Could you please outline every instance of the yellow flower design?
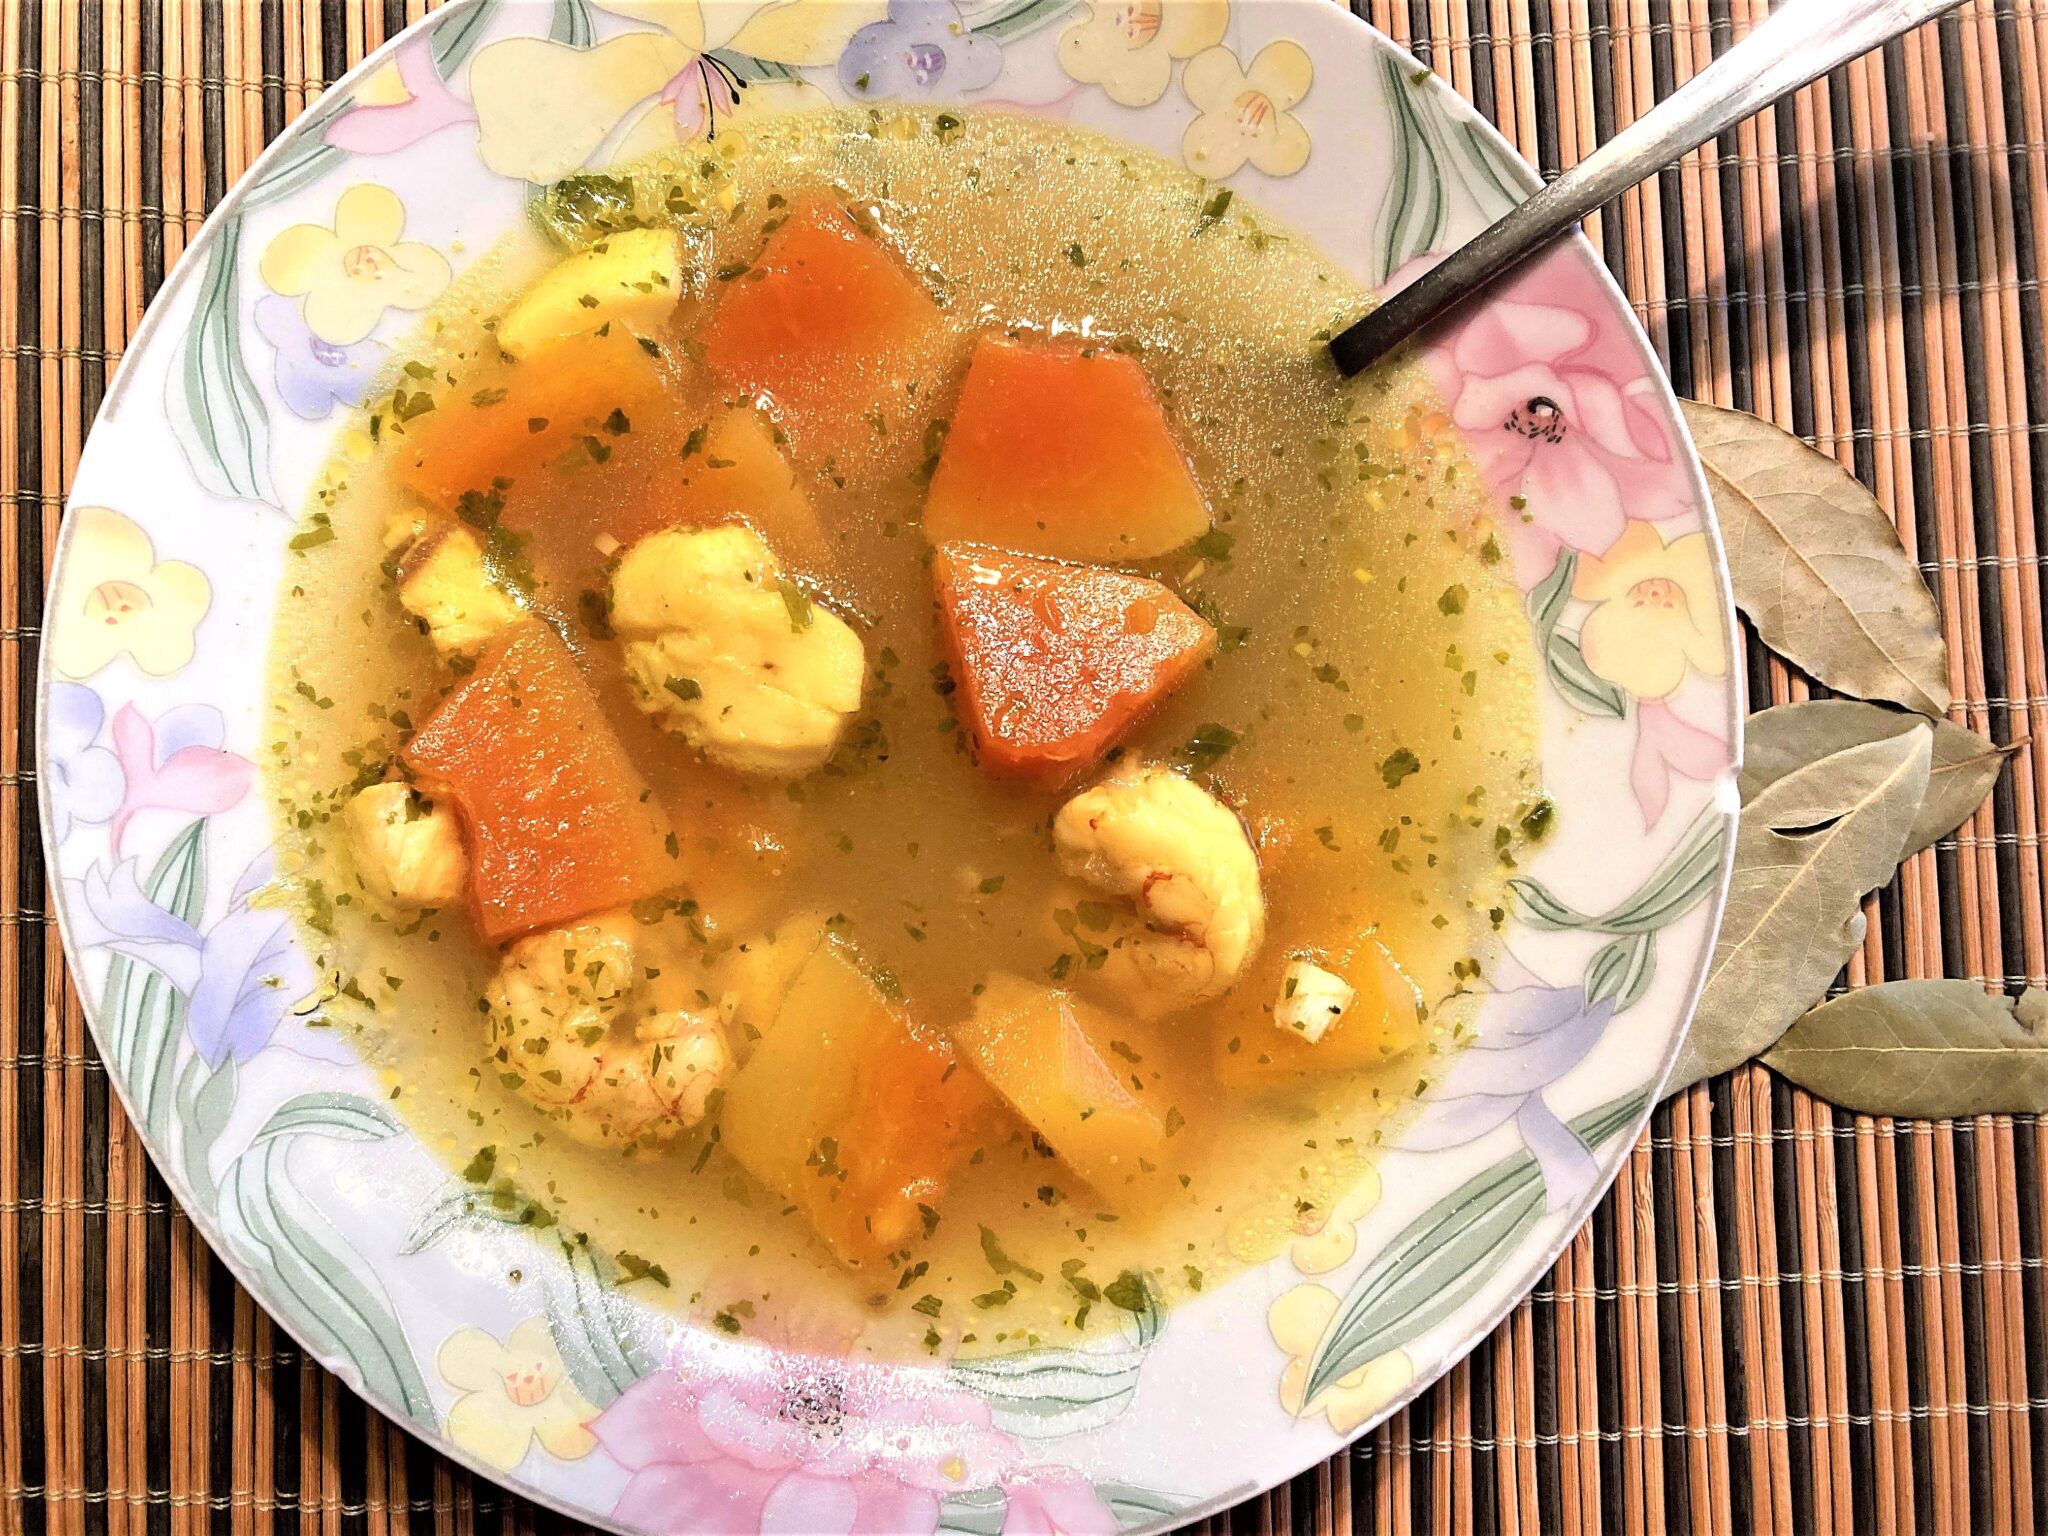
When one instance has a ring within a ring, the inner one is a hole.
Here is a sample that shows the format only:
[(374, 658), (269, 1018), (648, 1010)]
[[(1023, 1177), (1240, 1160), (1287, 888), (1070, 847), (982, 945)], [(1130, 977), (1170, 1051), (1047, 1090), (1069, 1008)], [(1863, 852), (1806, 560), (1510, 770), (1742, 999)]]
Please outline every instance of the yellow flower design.
[(198, 568), (180, 561), (157, 562), (150, 537), (130, 518), (104, 507), (78, 507), (68, 517), (71, 539), (52, 622), (51, 659), (57, 671), (71, 678), (89, 677), (126, 651), (143, 673), (165, 677), (183, 668), (193, 657), (195, 629), (210, 607), (210, 583)]
[(1339, 1306), (1339, 1297), (1322, 1285), (1307, 1283), (1282, 1294), (1270, 1307), (1267, 1320), (1272, 1339), (1291, 1357), (1280, 1378), (1281, 1406), (1297, 1417), (1325, 1416), (1337, 1433), (1348, 1434), (1369, 1420), (1414, 1380), (1414, 1364), (1405, 1352), (1397, 1349), (1367, 1362), (1318, 1392), (1311, 1401), (1303, 1401), (1310, 1363)]
[(713, 124), (721, 135), (758, 117), (828, 106), (831, 100), (818, 87), (801, 80), (757, 80), (736, 94), (716, 67), (692, 66), (677, 85), (645, 107), (630, 127), (620, 134), (606, 158), (608, 163), (619, 164), (705, 137)]
[(887, 16), (888, 0), (600, 0), (602, 10), (664, 28), (695, 54), (708, 49), (729, 49), (755, 57), (795, 66), (823, 65), (836, 61), (856, 31)]
[(458, 1330), (443, 1342), (435, 1361), (442, 1379), (463, 1392), (447, 1415), (447, 1432), (455, 1444), (495, 1468), (509, 1472), (522, 1461), (535, 1439), (552, 1456), (569, 1461), (587, 1455), (597, 1442), (586, 1426), (598, 1411), (570, 1381), (545, 1319), (536, 1316), (519, 1323), (502, 1344), (488, 1332), (474, 1327)]
[(263, 253), (259, 269), (265, 284), (284, 296), (305, 295), (304, 318), (315, 335), (334, 346), (348, 345), (369, 337), (387, 308), (417, 310), (426, 307), (449, 284), (451, 273), (447, 259), (425, 243), (400, 241), (406, 210), (395, 193), (376, 183), (361, 183), (346, 190), (337, 201), (332, 228), (311, 224), (294, 225), (275, 236)]
[(1725, 640), (1718, 622), (1718, 602), (1710, 550), (1704, 533), (1686, 534), (1666, 545), (1652, 523), (1632, 519), (1604, 556), (1584, 556), (1574, 576), (1573, 596), (1597, 604), (1581, 629), (1580, 646), (1589, 669), (1641, 700), (1662, 699), (1679, 689), (1690, 669), (1710, 678), (1724, 675), (1728, 662)]
[(1248, 162), (1270, 176), (1289, 176), (1303, 169), (1311, 149), (1308, 133), (1291, 110), (1306, 96), (1313, 82), (1313, 66), (1307, 51), (1293, 41), (1281, 40), (1265, 46), (1246, 70), (1227, 47), (1214, 47), (1192, 59), (1183, 73), (1183, 90), (1201, 112), (1182, 137), (1183, 158), (1192, 171), (1213, 180), (1228, 178)]
[(1225, 1242), (1233, 1255), (1246, 1263), (1262, 1262), (1285, 1249), (1296, 1269), (1305, 1274), (1325, 1274), (1346, 1264), (1357, 1250), (1357, 1223), (1377, 1205), (1382, 1189), (1377, 1171), (1356, 1151), (1319, 1156), (1304, 1168), (1300, 1192), (1256, 1203), (1230, 1221)]
[(636, 106), (657, 93), (692, 61), (693, 51), (669, 32), (644, 32), (621, 36), (587, 49), (535, 38), (509, 38), (479, 51), (471, 66), (470, 89), (479, 120), (479, 152), (487, 168), (498, 174), (542, 183), (554, 181), (580, 168)]
[(390, 106), (401, 105), (413, 99), (413, 94), (406, 84), (397, 60), (388, 60), (356, 86), (350, 98), (352, 103), (359, 106)]
[(1219, 45), (1226, 31), (1229, 12), (1228, 0), (1091, 0), (1088, 17), (1067, 30), (1059, 39), (1058, 56), (1065, 73), (1081, 83), (1099, 85), (1113, 101), (1137, 108), (1158, 101), (1169, 87), (1174, 59), (1188, 58)]
[[(626, 34), (585, 49), (543, 39), (509, 38), (481, 49), (470, 69), (470, 92), (479, 120), (479, 156), (497, 174), (544, 184), (586, 167), (603, 149), (603, 164), (623, 163), (754, 116), (827, 104), (819, 89), (803, 81), (756, 81), (739, 90), (720, 67), (699, 55), (707, 19), (725, 19), (725, 7), (678, 4), (611, 7), (648, 19), (664, 19), (665, 30)], [(791, 54), (807, 57), (812, 42), (786, 4), (763, 12), (739, 30), (743, 37), (758, 30)], [(801, 14), (815, 27), (840, 14), (804, 7)], [(847, 7), (866, 14), (866, 5)]]

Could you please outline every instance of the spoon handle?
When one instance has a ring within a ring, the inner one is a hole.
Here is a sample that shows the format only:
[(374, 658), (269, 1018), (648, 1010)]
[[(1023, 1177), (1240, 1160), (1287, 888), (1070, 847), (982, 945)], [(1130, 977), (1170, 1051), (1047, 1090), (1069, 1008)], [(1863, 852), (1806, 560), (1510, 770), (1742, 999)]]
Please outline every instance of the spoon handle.
[(1956, 5), (1961, 0), (1790, 0), (1691, 80), (1594, 152), (1333, 339), (1330, 353), (1346, 377), (1359, 373), (1436, 317), (1455, 307), (1626, 189), (1679, 159), (1683, 154), (1808, 82)]

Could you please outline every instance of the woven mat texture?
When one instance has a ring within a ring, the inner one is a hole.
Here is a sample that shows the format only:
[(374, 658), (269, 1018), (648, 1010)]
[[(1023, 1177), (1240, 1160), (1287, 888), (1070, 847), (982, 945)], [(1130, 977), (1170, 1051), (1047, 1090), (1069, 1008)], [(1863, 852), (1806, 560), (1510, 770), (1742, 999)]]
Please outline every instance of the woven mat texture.
[[(43, 587), (69, 477), (105, 386), (146, 307), (212, 205), (262, 146), (362, 54), (426, 8), (411, 0), (3, 0), (0, 30), (0, 1001), (0, 1531), (454, 1533), (574, 1530), (454, 1467), (366, 1408), (276, 1330), (196, 1238), (122, 1117), (64, 974), (37, 837), (30, 726)], [(1205, 1526), (1213, 1532), (2031, 1532), (2048, 1525), (2048, 1327), (2042, 1235), (2048, 1125), (2028, 1116), (1897, 1123), (1840, 1113), (1751, 1067), (1662, 1107), (1599, 1213), (1507, 1323), (1417, 1403), (1339, 1458)], [(2048, 773), (2041, 544), (2048, 531), (2048, 340), (2040, 275), (2048, 244), (2048, 0), (1978, 0), (1765, 114), (1615, 204), (1588, 226), (1683, 393), (1757, 411), (1819, 443), (1875, 489), (1934, 587), (1948, 634), (1956, 720), (2002, 741), (2027, 740), (1987, 809), (1872, 899), (1867, 943), (1842, 983), (1947, 974), (2012, 986), (2048, 980), (2040, 785)], [(1478, 105), (1548, 176), (1682, 84), (1765, 13), (1767, 0), (1357, 0), (1357, 8)], [(1749, 686), (1758, 705), (1805, 695), (1806, 684), (1751, 644)]]

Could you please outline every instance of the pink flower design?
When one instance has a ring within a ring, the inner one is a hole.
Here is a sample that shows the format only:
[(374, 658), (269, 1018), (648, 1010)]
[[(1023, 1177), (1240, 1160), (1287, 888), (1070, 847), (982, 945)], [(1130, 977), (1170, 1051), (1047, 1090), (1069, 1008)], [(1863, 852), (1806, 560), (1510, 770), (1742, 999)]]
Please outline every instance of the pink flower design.
[(451, 90), (436, 71), (431, 52), (433, 34), (423, 34), (400, 47), (389, 61), (358, 87), (352, 104), (338, 115), (324, 133), (327, 142), (345, 150), (369, 154), (384, 154), (412, 146), (442, 128), (476, 119), (474, 109)]
[[(1634, 333), (1574, 249), (1562, 246), (1525, 267), (1492, 300), (1443, 333), (1426, 351), (1427, 365), (1487, 481), (1507, 504), (1501, 527), (1523, 589), (1534, 586), (1554, 567), (1561, 548), (1603, 555), (1620, 536), (1628, 519), (1663, 521), (1695, 510), (1694, 490), (1658, 408), (1658, 391)], [(1386, 284), (1395, 291), (1440, 258), (1430, 254), (1404, 265)]]
[(1006, 1509), (1001, 1530), (1008, 1536), (1113, 1536), (1118, 1522), (1085, 1478), (1068, 1468), (1038, 1468), (1006, 1486)]
[(175, 810), (205, 817), (238, 805), (253, 783), (255, 768), (247, 759), (223, 749), (224, 723), (218, 711), (206, 706), (181, 706), (165, 712), (153, 725), (130, 703), (115, 713), (111, 735), (126, 787), (111, 823), (111, 845), (118, 859), (127, 826), (136, 815), (146, 810)]
[(1641, 699), (1637, 705), (1637, 734), (1630, 765), (1630, 783), (1647, 827), (1655, 827), (1667, 808), (1673, 774), (1697, 781), (1710, 781), (1727, 768), (1729, 760), (1728, 744), (1722, 738), (1679, 717), (1664, 699)]
[(701, 137), (715, 137), (718, 123), (731, 117), (739, 105), (741, 85), (728, 66), (709, 56), (700, 56), (663, 87), (658, 99), (673, 108), (679, 140), (686, 142)]
[(1033, 1535), (1056, 1529), (1086, 1536), (1114, 1531), (1114, 1520), (1084, 1479), (1069, 1470), (1029, 1466), (1016, 1443), (994, 1427), (987, 1404), (923, 1372), (871, 1363), (774, 1352), (698, 1338), (666, 1370), (632, 1384), (591, 1426), (604, 1450), (633, 1474), (612, 1512), (619, 1521), (654, 1533), (766, 1533), (807, 1536), (911, 1536), (936, 1530), (943, 1496), (996, 1487), (1005, 1493), (1004, 1529)]

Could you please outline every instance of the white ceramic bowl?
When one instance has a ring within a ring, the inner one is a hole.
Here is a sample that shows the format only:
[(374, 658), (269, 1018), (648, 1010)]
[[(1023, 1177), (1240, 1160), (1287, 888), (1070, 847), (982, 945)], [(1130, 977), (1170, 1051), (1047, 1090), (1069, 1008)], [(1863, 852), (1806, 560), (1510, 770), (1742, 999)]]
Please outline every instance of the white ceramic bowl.
[[(1583, 241), (1545, 257), (1431, 346), (1430, 363), (1496, 494), (1547, 671), (1541, 754), (1557, 826), (1522, 883), (1509, 963), (1467, 1049), (1368, 1184), (1279, 1256), (1162, 1317), (1134, 1315), (1114, 1342), (953, 1367), (850, 1365), (723, 1339), (605, 1285), (600, 1258), (464, 1212), (466, 1189), (384, 1106), (370, 1071), (292, 1011), (311, 981), (285, 915), (248, 899), (268, 873), (269, 825), (255, 784), (274, 596), (300, 508), (335, 431), (421, 303), (515, 228), (536, 183), (703, 133), (743, 115), (848, 98), (994, 103), (1101, 130), (1189, 163), (1308, 235), (1359, 279), (1380, 285), (1478, 230), (1534, 185), (1529, 168), (1412, 58), (1325, 0), (462, 0), (386, 45), (295, 123), (222, 203), (165, 286), (107, 398), (78, 470), (48, 607), (38, 735), (45, 830), (66, 946), (112, 1078), (166, 1179), (214, 1249), (285, 1328), (380, 1409), (477, 1469), (561, 1510), (619, 1528), (975, 1531), (1157, 1529), (1221, 1506), (1309, 1467), (1416, 1394), (1496, 1323), (1590, 1211), (1641, 1127), (1691, 1011), (1724, 894), (1741, 696), (1725, 577), (1703, 485), (1665, 383), (1620, 295)], [(267, 265), (273, 240), (296, 224), (327, 232)]]

